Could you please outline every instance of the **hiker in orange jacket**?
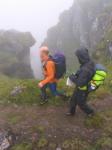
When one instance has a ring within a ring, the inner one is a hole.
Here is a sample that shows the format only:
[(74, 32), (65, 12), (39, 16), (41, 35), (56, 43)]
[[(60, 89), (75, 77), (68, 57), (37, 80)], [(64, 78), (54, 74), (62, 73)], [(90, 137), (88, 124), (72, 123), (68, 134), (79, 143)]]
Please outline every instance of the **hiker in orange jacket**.
[(55, 96), (59, 96), (60, 95), (58, 91), (57, 90), (57, 79), (55, 78), (56, 70), (55, 66), (55, 62), (54, 62), (50, 59), (49, 52), (50, 54), (48, 47), (41, 47), (40, 50), (40, 55), (41, 61), (43, 65), (44, 79), (41, 81), (40, 82), (38, 85), (41, 90), (41, 94), (42, 92), (41, 96), (42, 100), (41, 104), (43, 104), (49, 101), (48, 100), (46, 93), (46, 88), (48, 87), (53, 95)]
[(44, 74), (45, 79), (39, 83), (39, 87), (41, 88), (45, 85), (49, 83), (53, 83), (56, 82), (55, 75), (56, 70), (55, 69), (55, 64), (51, 59), (50, 61), (49, 54), (49, 49), (46, 47), (42, 47), (40, 50), (40, 54), (41, 60), (43, 64), (43, 68)]

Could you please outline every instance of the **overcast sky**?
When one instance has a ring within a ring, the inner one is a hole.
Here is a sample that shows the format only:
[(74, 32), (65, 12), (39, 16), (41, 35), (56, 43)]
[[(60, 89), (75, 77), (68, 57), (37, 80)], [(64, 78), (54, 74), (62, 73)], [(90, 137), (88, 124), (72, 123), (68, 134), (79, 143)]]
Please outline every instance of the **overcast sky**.
[(36, 38), (38, 43), (40, 43), (46, 35), (46, 32), (48, 28), (54, 25), (58, 22), (59, 15), (63, 10), (67, 9), (72, 5), (73, 1), (74, 0), (0, 0), (0, 29), (14, 29), (22, 31), (30, 31)]

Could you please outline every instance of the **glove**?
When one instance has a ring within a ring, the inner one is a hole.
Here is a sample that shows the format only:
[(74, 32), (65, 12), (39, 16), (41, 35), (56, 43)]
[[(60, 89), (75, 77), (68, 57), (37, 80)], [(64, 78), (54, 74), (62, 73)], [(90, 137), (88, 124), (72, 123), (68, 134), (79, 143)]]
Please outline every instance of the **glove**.
[(74, 84), (70, 79), (68, 76), (67, 80), (66, 85), (71, 87), (75, 85)]

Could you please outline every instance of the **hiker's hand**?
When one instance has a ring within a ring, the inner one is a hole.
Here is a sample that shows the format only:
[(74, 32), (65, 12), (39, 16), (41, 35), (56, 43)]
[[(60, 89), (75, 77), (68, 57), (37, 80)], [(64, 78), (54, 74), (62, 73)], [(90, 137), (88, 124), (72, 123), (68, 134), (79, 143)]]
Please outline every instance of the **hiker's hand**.
[(39, 88), (42, 88), (43, 86), (42, 82), (41, 84), (40, 82), (38, 85)]

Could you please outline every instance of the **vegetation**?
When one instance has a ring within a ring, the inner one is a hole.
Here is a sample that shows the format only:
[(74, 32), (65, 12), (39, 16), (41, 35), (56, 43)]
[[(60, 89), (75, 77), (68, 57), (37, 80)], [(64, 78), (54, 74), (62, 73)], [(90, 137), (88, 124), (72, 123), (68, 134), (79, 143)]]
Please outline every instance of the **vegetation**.
[(104, 121), (102, 117), (98, 114), (95, 115), (95, 116), (91, 118), (87, 118), (85, 121), (85, 123), (86, 127), (92, 128), (90, 127), (98, 128), (102, 127), (103, 121)]
[[(94, 58), (97, 61), (103, 63), (107, 69), (108, 75), (104, 85), (99, 88), (96, 92), (90, 94), (89, 98), (89, 102), (96, 107), (97, 111), (94, 117), (89, 118), (85, 117), (80, 113), (80, 118), (77, 113), (76, 117), (67, 119), (63, 114), (65, 110), (65, 106), (69, 103), (64, 101), (58, 97), (54, 98), (48, 90), (48, 95), (50, 96), (49, 103), (48, 103), (41, 107), (40, 104), (40, 91), (38, 87), (38, 81), (34, 79), (18, 79), (14, 77), (31, 77), (29, 66), (26, 62), (25, 56), (29, 56), (29, 49), (35, 42), (32, 36), (28, 33), (19, 33), (14, 31), (10, 31), (4, 32), (4, 38), (0, 33), (0, 102), (1, 112), (0, 114), (1, 124), (6, 124), (12, 128), (20, 133), (19, 139), (15, 145), (11, 147), (11, 150), (56, 150), (56, 148), (61, 148), (64, 150), (112, 150), (112, 110), (110, 104), (111, 104), (112, 90), (112, 59), (109, 52), (109, 45), (112, 40), (111, 14), (112, 10), (112, 0), (94, 0), (93, 2), (89, 2), (89, 0), (85, 0), (85, 6), (82, 0), (79, 0), (79, 5), (78, 3), (77, 7), (81, 7), (82, 15), (78, 9), (76, 9), (76, 3), (68, 10), (61, 14), (59, 19), (59, 23), (48, 31), (48, 35), (44, 42), (46, 44), (53, 49), (58, 49), (65, 52), (68, 61), (69, 67), (69, 73), (74, 67), (75, 59), (73, 55), (74, 49), (78, 47), (82, 44), (85, 44), (92, 48), (96, 46), (96, 50), (92, 53)], [(58, 89), (64, 91), (69, 97), (73, 93), (73, 88), (66, 87), (66, 77), (60, 81)], [(80, 21), (76, 16), (75, 12), (77, 12), (82, 19)], [(12, 36), (16, 43), (15, 45), (11, 39)], [(17, 47), (17, 42), (19, 44)], [(91, 14), (91, 17), (88, 15)]]
[[(94, 117), (90, 118), (84, 118), (84, 120), (81, 118), (79, 122), (81, 121), (81, 125), (75, 121), (74, 125), (81, 127), (80, 134), (77, 135), (78, 130), (73, 136), (71, 132), (70, 135), (65, 135), (65, 130), (63, 126), (60, 127), (64, 121), (68, 126), (68, 120), (66, 123), (64, 117), (60, 119), (60, 116), (58, 116), (59, 122), (55, 121), (50, 118), (50, 122), (54, 122), (54, 128), (47, 126), (47, 122), (50, 116), (42, 116), (47, 120), (41, 124), (38, 121), (39, 116), (31, 111), (30, 117), (34, 123), (28, 123), (29, 128), (24, 128), (23, 131), (27, 134), (23, 136), (21, 140), (16, 143), (10, 150), (30, 150), (34, 149), (43, 150), (47, 149), (52, 150), (56, 150), (57, 147), (61, 147), (64, 150), (75, 150), (74, 148), (81, 150), (107, 150), (105, 149), (111, 150), (112, 148), (112, 111), (109, 107), (105, 108), (106, 104), (103, 109), (97, 112)], [(0, 106), (10, 107), (14, 106), (15, 110), (16, 109), (27, 106), (27, 110), (32, 107), (40, 108), (40, 92), (37, 86), (38, 81), (34, 79), (22, 79), (10, 78), (1, 74), (0, 77)], [(95, 92), (90, 94), (89, 99), (90, 103), (94, 104), (101, 103), (103, 99), (110, 98), (112, 94), (112, 82), (111, 73), (112, 75), (111, 69), (112, 71), (111, 59), (105, 59), (101, 53), (102, 58), (100, 61), (105, 65), (108, 71), (108, 76), (103, 86), (102, 86)], [(28, 121), (29, 117), (29, 114), (23, 114), (22, 111), (18, 112), (12, 111), (6, 115), (6, 119), (8, 123), (8, 126), (15, 127), (19, 128), (17, 130), (21, 131), (19, 126), (22, 126), (24, 121)], [(48, 108), (51, 113), (55, 109), (64, 107), (66, 102), (59, 98), (54, 98), (48, 91), (49, 97), (50, 95), (49, 103), (42, 107), (43, 109), (47, 110)], [(66, 76), (65, 79), (62, 79), (59, 84), (59, 89), (66, 93), (69, 96), (73, 93), (73, 88), (66, 87), (65, 82), (66, 84)], [(60, 130), (59, 139), (57, 141), (55, 134)], [(85, 129), (89, 137), (84, 137), (85, 133), (83, 134), (85, 131)], [(94, 139), (88, 139), (95, 135)], [(64, 138), (60, 137), (62, 132), (63, 137)], [(102, 45), (106, 46), (102, 41)], [(54, 137), (51, 137), (53, 133), (54, 133)], [(33, 133), (35, 138), (32, 138)], [(99, 45), (99, 51), (101, 48)], [(55, 126), (56, 122), (58, 125)], [(35, 124), (35, 119), (37, 121)], [(61, 123), (60, 125), (60, 121), (62, 121)]]
[[(8, 78), (7, 76), (1, 75), (0, 76), (0, 103), (3, 104), (8, 104), (12, 103), (21, 104), (37, 104), (38, 106), (40, 99), (40, 91), (37, 86), (38, 85), (38, 81), (36, 80), (30, 79), (32, 80), (25, 80)], [(101, 99), (106, 96), (111, 94), (112, 92), (112, 84), (111, 73), (112, 68), (111, 63), (108, 63), (108, 65), (106, 61), (105, 66), (107, 67), (108, 75), (103, 87), (102, 85), (96, 92), (91, 94), (90, 97), (90, 99)], [(66, 92), (67, 90), (67, 93), (66, 93), (68, 96), (72, 94), (73, 89), (68, 87), (66, 87), (66, 79), (64, 79), (60, 82), (59, 87), (59, 88), (62, 92)], [(54, 101), (53, 98), (51, 98), (51, 100), (49, 102), (50, 105), (55, 105), (57, 106), (61, 104), (62, 105), (63, 103), (64, 102), (59, 100), (61, 99), (57, 98), (56, 97)], [(20, 88), (21, 92), (17, 91), (17, 92), (15, 95), (11, 94), (15, 89), (16, 88)], [(48, 91), (48, 94), (52, 97), (52, 96)]]
[[(34, 80), (29, 80), (13, 79), (9, 78), (6, 76), (1, 75), (0, 78), (0, 103), (3, 104), (8, 104), (12, 103), (19, 104), (39, 104), (40, 100), (40, 91), (38, 87), (38, 81)], [(63, 101), (60, 102), (60, 99), (56, 98), (55, 100), (52, 100), (52, 97), (49, 103), (52, 105), (58, 105), (63, 104)], [(19, 94), (19, 90), (16, 91), (16, 88), (20, 88), (21, 92)], [(11, 94), (12, 91), (15, 91), (15, 95)], [(62, 86), (62, 84), (60, 84), (60, 89)], [(49, 92), (48, 94), (50, 94)]]
[[(111, 150), (112, 146), (111, 143), (112, 137), (111, 139), (112, 125), (112, 110), (110, 109), (104, 109), (103, 111), (97, 112), (97, 113), (94, 117), (90, 118), (85, 118), (82, 123), (85, 129), (92, 131), (95, 130), (99, 132), (100, 130), (100, 134), (97, 135), (95, 139), (94, 143), (92, 143), (86, 139), (83, 139), (83, 136), (75, 136), (75, 134), (74, 133), (74, 138), (72, 137), (67, 137), (63, 139), (60, 138), (60, 147), (61, 147), (65, 150), (74, 150), (74, 147), (80, 150), (104, 150), (107, 148), (109, 149), (107, 150)], [(40, 100), (39, 95), (40, 93), (38, 88), (37, 87), (38, 81), (36, 80), (27, 80), (7, 78), (9, 77), (2, 75), (0, 77), (0, 102), (2, 105), (8, 106), (12, 105), (16, 108), (27, 105), (27, 107), (32, 107), (36, 105), (37, 107), (41, 104), (39, 104)], [(38, 134), (37, 135), (37, 139), (33, 142), (25, 137), (24, 143), (23, 140), (18, 143), (14, 146), (13, 145), (12, 150), (32, 150), (34, 147), (40, 150), (42, 149), (44, 150), (47, 148), (46, 147), (52, 150), (56, 150), (57, 147), (59, 143), (56, 141), (51, 139), (47, 136), (46, 125), (42, 125), (36, 124), (31, 126), (28, 132), (28, 136), (34, 133)], [(96, 92), (91, 94), (89, 100), (90, 98), (90, 103), (95, 103), (93, 104), (99, 103), (103, 99), (110, 96), (111, 98), (112, 90), (111, 73), (112, 67), (109, 62), (106, 66), (108, 69), (108, 76), (105, 82), (104, 86), (100, 87)], [(15, 113), (11, 113), (7, 114), (7, 121), (10, 126), (16, 126), (22, 122), (26, 119), (25, 115), (21, 114), (23, 113), (17, 112)], [(53, 98), (51, 94), (48, 92), (51, 97), (48, 104), (45, 105), (44, 108), (53, 107), (64, 106), (65, 104), (66, 103), (59, 98)], [(65, 86), (65, 80), (67, 79), (64, 79), (60, 82), (59, 87), (60, 91), (63, 88), (64, 91), (66, 91), (66, 94), (71, 95), (73, 89)], [(15, 88), (15, 87), (19, 87), (21, 88), (21, 92), (17, 92), (17, 93), (13, 95), (12, 92)], [(32, 116), (32, 119), (37, 119), (36, 116)]]
[(18, 145), (17, 145), (12, 148), (12, 150), (31, 150), (32, 149), (32, 145), (31, 144), (23, 143)]

